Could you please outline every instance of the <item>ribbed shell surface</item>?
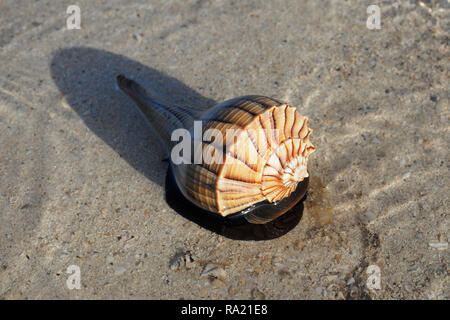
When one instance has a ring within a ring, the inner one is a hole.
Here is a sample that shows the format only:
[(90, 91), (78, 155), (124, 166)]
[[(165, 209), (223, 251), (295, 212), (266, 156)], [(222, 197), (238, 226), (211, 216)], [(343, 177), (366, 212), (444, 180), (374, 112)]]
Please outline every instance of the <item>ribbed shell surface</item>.
[[(226, 101), (201, 116), (203, 139), (194, 152), (202, 152), (204, 159), (200, 164), (184, 164), (173, 166), (178, 185), (184, 195), (199, 206), (223, 216), (240, 211), (260, 201), (274, 202), (286, 197), (295, 190), (297, 183), (307, 176), (306, 166), (309, 154), (315, 150), (309, 140), (309, 136), (312, 130), (308, 128), (308, 119), (300, 115), (294, 107), (263, 96), (245, 96)], [(215, 129), (223, 136), (222, 142), (210, 129)]]

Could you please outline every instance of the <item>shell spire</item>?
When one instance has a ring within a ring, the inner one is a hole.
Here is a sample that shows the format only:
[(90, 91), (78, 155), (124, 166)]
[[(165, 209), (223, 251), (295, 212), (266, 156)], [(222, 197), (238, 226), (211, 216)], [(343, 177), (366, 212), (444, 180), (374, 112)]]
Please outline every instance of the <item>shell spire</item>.
[(191, 108), (177, 106), (166, 104), (153, 97), (153, 95), (142, 87), (136, 82), (121, 75), (117, 75), (117, 84), (121, 90), (134, 100), (140, 112), (159, 136), (163, 144), (168, 151), (175, 145), (171, 139), (171, 135), (174, 130), (180, 128), (190, 127), (195, 118), (199, 116), (200, 112)]

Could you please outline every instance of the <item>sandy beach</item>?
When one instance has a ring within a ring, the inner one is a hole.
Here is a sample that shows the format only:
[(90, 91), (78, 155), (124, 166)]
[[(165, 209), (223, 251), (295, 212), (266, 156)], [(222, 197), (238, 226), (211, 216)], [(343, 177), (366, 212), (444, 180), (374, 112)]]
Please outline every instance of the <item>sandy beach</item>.
[[(450, 225), (449, 124), (450, 3), (446, 0), (411, 1), (225, 1), (199, 0), (79, 1), (81, 29), (67, 29), (67, 2), (51, 1), (0, 0), (0, 299), (450, 299), (450, 256), (448, 247)], [(309, 161), (309, 187), (301, 219), (284, 235), (261, 241), (224, 235), (179, 214), (167, 197), (167, 156), (157, 138), (131, 101), (115, 84), (119, 73), (135, 80), (169, 103), (207, 108), (230, 98), (255, 93), (288, 102), (308, 118), (313, 132), (311, 140), (316, 148)], [(380, 8), (380, 28), (369, 28), (367, 8), (374, 3)], [(70, 266), (79, 268), (81, 288), (69, 289)]]

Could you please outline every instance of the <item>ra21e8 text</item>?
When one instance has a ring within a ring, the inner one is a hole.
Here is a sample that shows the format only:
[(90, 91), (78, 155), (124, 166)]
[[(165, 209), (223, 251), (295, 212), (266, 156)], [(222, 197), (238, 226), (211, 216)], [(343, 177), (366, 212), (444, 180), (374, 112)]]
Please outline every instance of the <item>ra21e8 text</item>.
[(181, 308), (181, 315), (206, 315), (212, 317), (216, 313), (220, 313), (228, 315), (268, 315), (268, 309), (267, 305), (261, 304), (225, 304), (225, 308), (217, 307), (211, 307), (195, 306), (190, 304), (187, 306)]

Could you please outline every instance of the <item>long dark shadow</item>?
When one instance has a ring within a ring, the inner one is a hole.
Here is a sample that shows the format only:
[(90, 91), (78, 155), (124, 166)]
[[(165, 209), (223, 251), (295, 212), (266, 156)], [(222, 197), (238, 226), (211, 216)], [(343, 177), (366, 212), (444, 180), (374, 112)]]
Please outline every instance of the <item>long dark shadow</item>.
[[(67, 102), (83, 121), (90, 130), (105, 142), (139, 172), (159, 185), (164, 186), (164, 173), (155, 171), (155, 164), (148, 159), (155, 161), (154, 152), (160, 152), (163, 148), (155, 148), (158, 138), (150, 133), (150, 128), (138, 111), (132, 100), (117, 89), (116, 76), (122, 74), (137, 81), (145, 88), (157, 93), (161, 99), (167, 103), (205, 108), (215, 105), (214, 101), (204, 97), (181, 82), (162, 72), (120, 55), (98, 49), (83, 47), (72, 47), (57, 51), (54, 55), (50, 67), (51, 75)], [(171, 171), (168, 169), (165, 180), (166, 200), (171, 208), (184, 217), (209, 230), (231, 239), (248, 240), (268, 240), (282, 236), (294, 228), (300, 221), (303, 211), (303, 201), (300, 202), (288, 212), (271, 222), (261, 225), (251, 224), (242, 220), (232, 224), (226, 223), (221, 219), (212, 217), (183, 197), (171, 177)], [(158, 161), (164, 159), (167, 155), (161, 154)]]
[(206, 98), (176, 79), (164, 73), (123, 56), (102, 50), (85, 47), (72, 47), (59, 50), (53, 56), (50, 67), (51, 75), (56, 84), (70, 106), (84, 122), (88, 128), (105, 142), (138, 171), (154, 182), (162, 186), (164, 182), (164, 172), (158, 172), (148, 159), (155, 159), (155, 152), (159, 152), (158, 157), (163, 160), (166, 156), (162, 152), (162, 148), (158, 147), (159, 142), (156, 135), (152, 134), (149, 126), (141, 116), (133, 101), (118, 89), (116, 82), (117, 75), (122, 74), (137, 81), (144, 87), (157, 93), (162, 100), (172, 104), (200, 107), (210, 107), (216, 104), (213, 100)]

